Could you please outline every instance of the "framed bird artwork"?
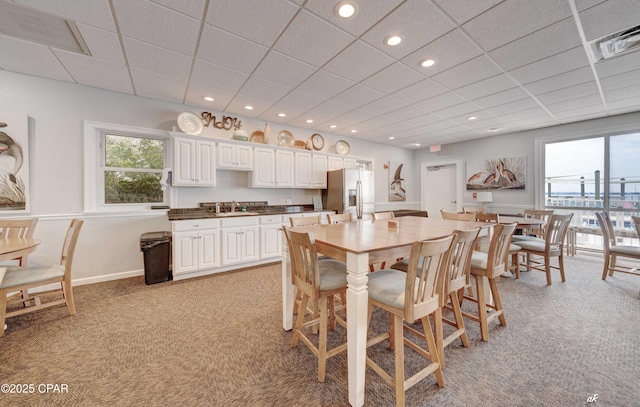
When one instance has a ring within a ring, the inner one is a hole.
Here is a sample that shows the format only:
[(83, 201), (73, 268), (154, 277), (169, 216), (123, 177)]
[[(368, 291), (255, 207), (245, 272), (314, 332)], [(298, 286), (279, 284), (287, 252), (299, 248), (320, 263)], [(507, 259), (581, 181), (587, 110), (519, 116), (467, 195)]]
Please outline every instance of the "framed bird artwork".
[(29, 173), (28, 118), (27, 114), (11, 113), (0, 113), (0, 212), (10, 211), (12, 213), (29, 211)]
[(526, 156), (515, 156), (490, 159), (486, 159), (481, 161), (467, 163), (467, 190), (518, 190), (525, 189), (526, 183)]
[(403, 176), (403, 163), (395, 162), (389, 162), (388, 168), (389, 174), (389, 201), (406, 201), (406, 197), (405, 180)]

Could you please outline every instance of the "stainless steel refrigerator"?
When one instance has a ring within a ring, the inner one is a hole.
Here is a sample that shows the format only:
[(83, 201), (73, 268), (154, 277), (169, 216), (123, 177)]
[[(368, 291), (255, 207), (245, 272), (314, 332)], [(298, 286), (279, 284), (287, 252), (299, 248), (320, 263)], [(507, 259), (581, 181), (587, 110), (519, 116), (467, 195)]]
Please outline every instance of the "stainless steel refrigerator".
[(327, 210), (332, 210), (339, 214), (344, 213), (352, 213), (355, 219), (371, 219), (371, 213), (375, 211), (374, 176), (373, 171), (350, 169), (342, 169), (327, 172), (327, 190), (323, 191), (324, 205)]

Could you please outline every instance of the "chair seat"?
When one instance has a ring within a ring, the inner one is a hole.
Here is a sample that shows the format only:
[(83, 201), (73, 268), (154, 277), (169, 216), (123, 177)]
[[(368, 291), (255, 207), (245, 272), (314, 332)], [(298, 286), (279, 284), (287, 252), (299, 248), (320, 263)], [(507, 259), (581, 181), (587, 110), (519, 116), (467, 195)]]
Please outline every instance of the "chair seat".
[[(529, 241), (520, 241), (517, 243), (521, 248), (523, 250), (539, 252), (545, 253), (545, 242)], [(549, 250), (549, 256), (558, 256), (560, 253), (560, 249), (556, 246), (552, 246)]]
[(526, 235), (514, 235), (512, 238), (512, 242), (529, 241), (544, 242), (544, 239), (539, 237)]
[(388, 269), (381, 269), (369, 274), (368, 289), (369, 298), (396, 308), (404, 308), (405, 294), (406, 278), (407, 274), (401, 271)]
[(510, 244), (509, 249), (508, 248), (509, 253), (517, 252), (521, 250), (523, 248), (520, 245), (511, 243), (513, 244)]
[(472, 252), (471, 263), (471, 268), (474, 269), (482, 269), (486, 270), (488, 262), (488, 258), (487, 253), (476, 251), (475, 250)]
[(346, 265), (339, 261), (331, 259), (325, 259), (318, 262), (320, 268), (319, 272), (320, 276), (320, 282), (319, 287), (321, 291), (326, 291), (338, 289), (347, 286), (347, 276)]
[(26, 284), (34, 283), (64, 276), (65, 270), (63, 266), (57, 265), (50, 266), (32, 267), (27, 270), (14, 266), (8, 267), (5, 275), (0, 286), (0, 288), (5, 289), (20, 286)]
[(618, 245), (610, 247), (610, 252), (613, 254), (619, 254), (627, 256), (636, 257), (640, 257), (640, 247), (634, 246)]

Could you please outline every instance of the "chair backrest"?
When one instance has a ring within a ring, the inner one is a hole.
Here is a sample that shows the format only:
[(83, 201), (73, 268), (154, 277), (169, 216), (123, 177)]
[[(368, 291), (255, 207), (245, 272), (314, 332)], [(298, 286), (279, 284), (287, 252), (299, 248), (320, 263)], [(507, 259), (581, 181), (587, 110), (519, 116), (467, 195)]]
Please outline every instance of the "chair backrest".
[(611, 246), (616, 244), (615, 236), (612, 224), (608, 212), (595, 212), (602, 234), (603, 240), (604, 249), (605, 253), (609, 252)]
[(296, 232), (284, 227), (284, 232), (289, 246), (291, 261), (292, 283), (312, 298), (319, 298), (320, 293), (319, 278), (319, 271), (318, 258), (313, 234), (305, 232)]
[(485, 213), (485, 211), (484, 207), (463, 207), (463, 213), (474, 213), (476, 214)]
[(453, 232), (455, 238), (453, 244), (451, 256), (452, 264), (449, 275), (449, 279), (445, 278), (445, 295), (441, 304), (442, 306), (446, 300), (446, 295), (465, 287), (470, 268), (471, 256), (479, 234), (480, 228), (475, 229), (461, 231), (457, 230)]
[(441, 215), (443, 219), (448, 220), (456, 220), (471, 221), (475, 219), (475, 214), (473, 213), (462, 213), (448, 212), (443, 209), (441, 209)]
[(524, 218), (531, 219), (536, 219), (546, 221), (545, 225), (533, 228), (529, 228), (526, 233), (529, 235), (533, 235), (541, 238), (545, 237), (546, 230), (546, 226), (554, 212), (553, 210), (545, 210), (525, 209), (523, 213)]
[(321, 224), (320, 215), (314, 215), (316, 216), (301, 217), (297, 218), (291, 217), (290, 219), (290, 223), (292, 227), (301, 226), (320, 225)]
[(566, 215), (552, 215), (546, 226), (546, 233), (544, 238), (546, 243), (546, 250), (548, 250), (551, 246), (558, 247), (561, 251), (564, 244), (565, 237), (570, 223), (573, 216), (573, 214)]
[(0, 237), (3, 238), (26, 237), (24, 238), (32, 237), (39, 218), (28, 218), (30, 219), (10, 220), (0, 220)]
[(637, 237), (640, 239), (640, 216), (631, 216), (633, 222), (636, 230)]
[(451, 266), (451, 250), (455, 236), (453, 234), (446, 237), (418, 242), (414, 243), (410, 254), (405, 286), (404, 318), (409, 324), (430, 313), (434, 306), (440, 307), (440, 297), (444, 295), (444, 281)]
[(353, 217), (352, 213), (344, 213), (342, 214), (329, 214), (327, 215), (329, 224), (342, 223), (349, 223), (353, 221)]
[(83, 220), (77, 219), (72, 219), (68, 228), (63, 245), (62, 249), (61, 260), (60, 264), (65, 267), (65, 273), (68, 279), (71, 272), (74, 254), (79, 235), (84, 222)]
[(475, 220), (478, 222), (495, 223), (499, 223), (499, 214), (493, 213), (477, 213), (475, 216)]
[(507, 271), (508, 267), (507, 262), (507, 256), (512, 237), (516, 229), (517, 223), (511, 223), (507, 224), (497, 224), (494, 228), (493, 234), (487, 254), (487, 277), (494, 278)]
[(372, 213), (372, 216), (373, 220), (391, 219), (395, 218), (395, 214), (393, 212), (389, 211), (390, 212), (384, 212)]

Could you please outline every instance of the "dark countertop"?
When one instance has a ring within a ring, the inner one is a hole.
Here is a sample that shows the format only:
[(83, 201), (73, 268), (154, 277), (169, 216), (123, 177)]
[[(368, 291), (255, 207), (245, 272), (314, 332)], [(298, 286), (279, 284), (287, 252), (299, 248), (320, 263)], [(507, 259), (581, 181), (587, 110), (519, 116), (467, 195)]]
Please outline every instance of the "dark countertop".
[[(269, 206), (265, 203), (258, 203), (254, 202), (248, 203), (239, 202), (240, 207), (245, 206), (246, 210), (244, 214), (239, 209), (236, 215), (231, 214), (230, 207), (227, 203), (221, 203), (223, 215), (219, 216), (215, 211), (215, 203), (201, 203), (200, 207), (192, 208), (177, 208), (168, 210), (168, 216), (170, 221), (181, 220), (210, 218), (214, 219), (218, 218), (222, 219), (226, 218), (271, 215), (280, 215), (296, 213), (315, 212), (320, 212), (314, 210), (312, 205), (285, 205)], [(245, 214), (247, 212), (252, 214)]]

